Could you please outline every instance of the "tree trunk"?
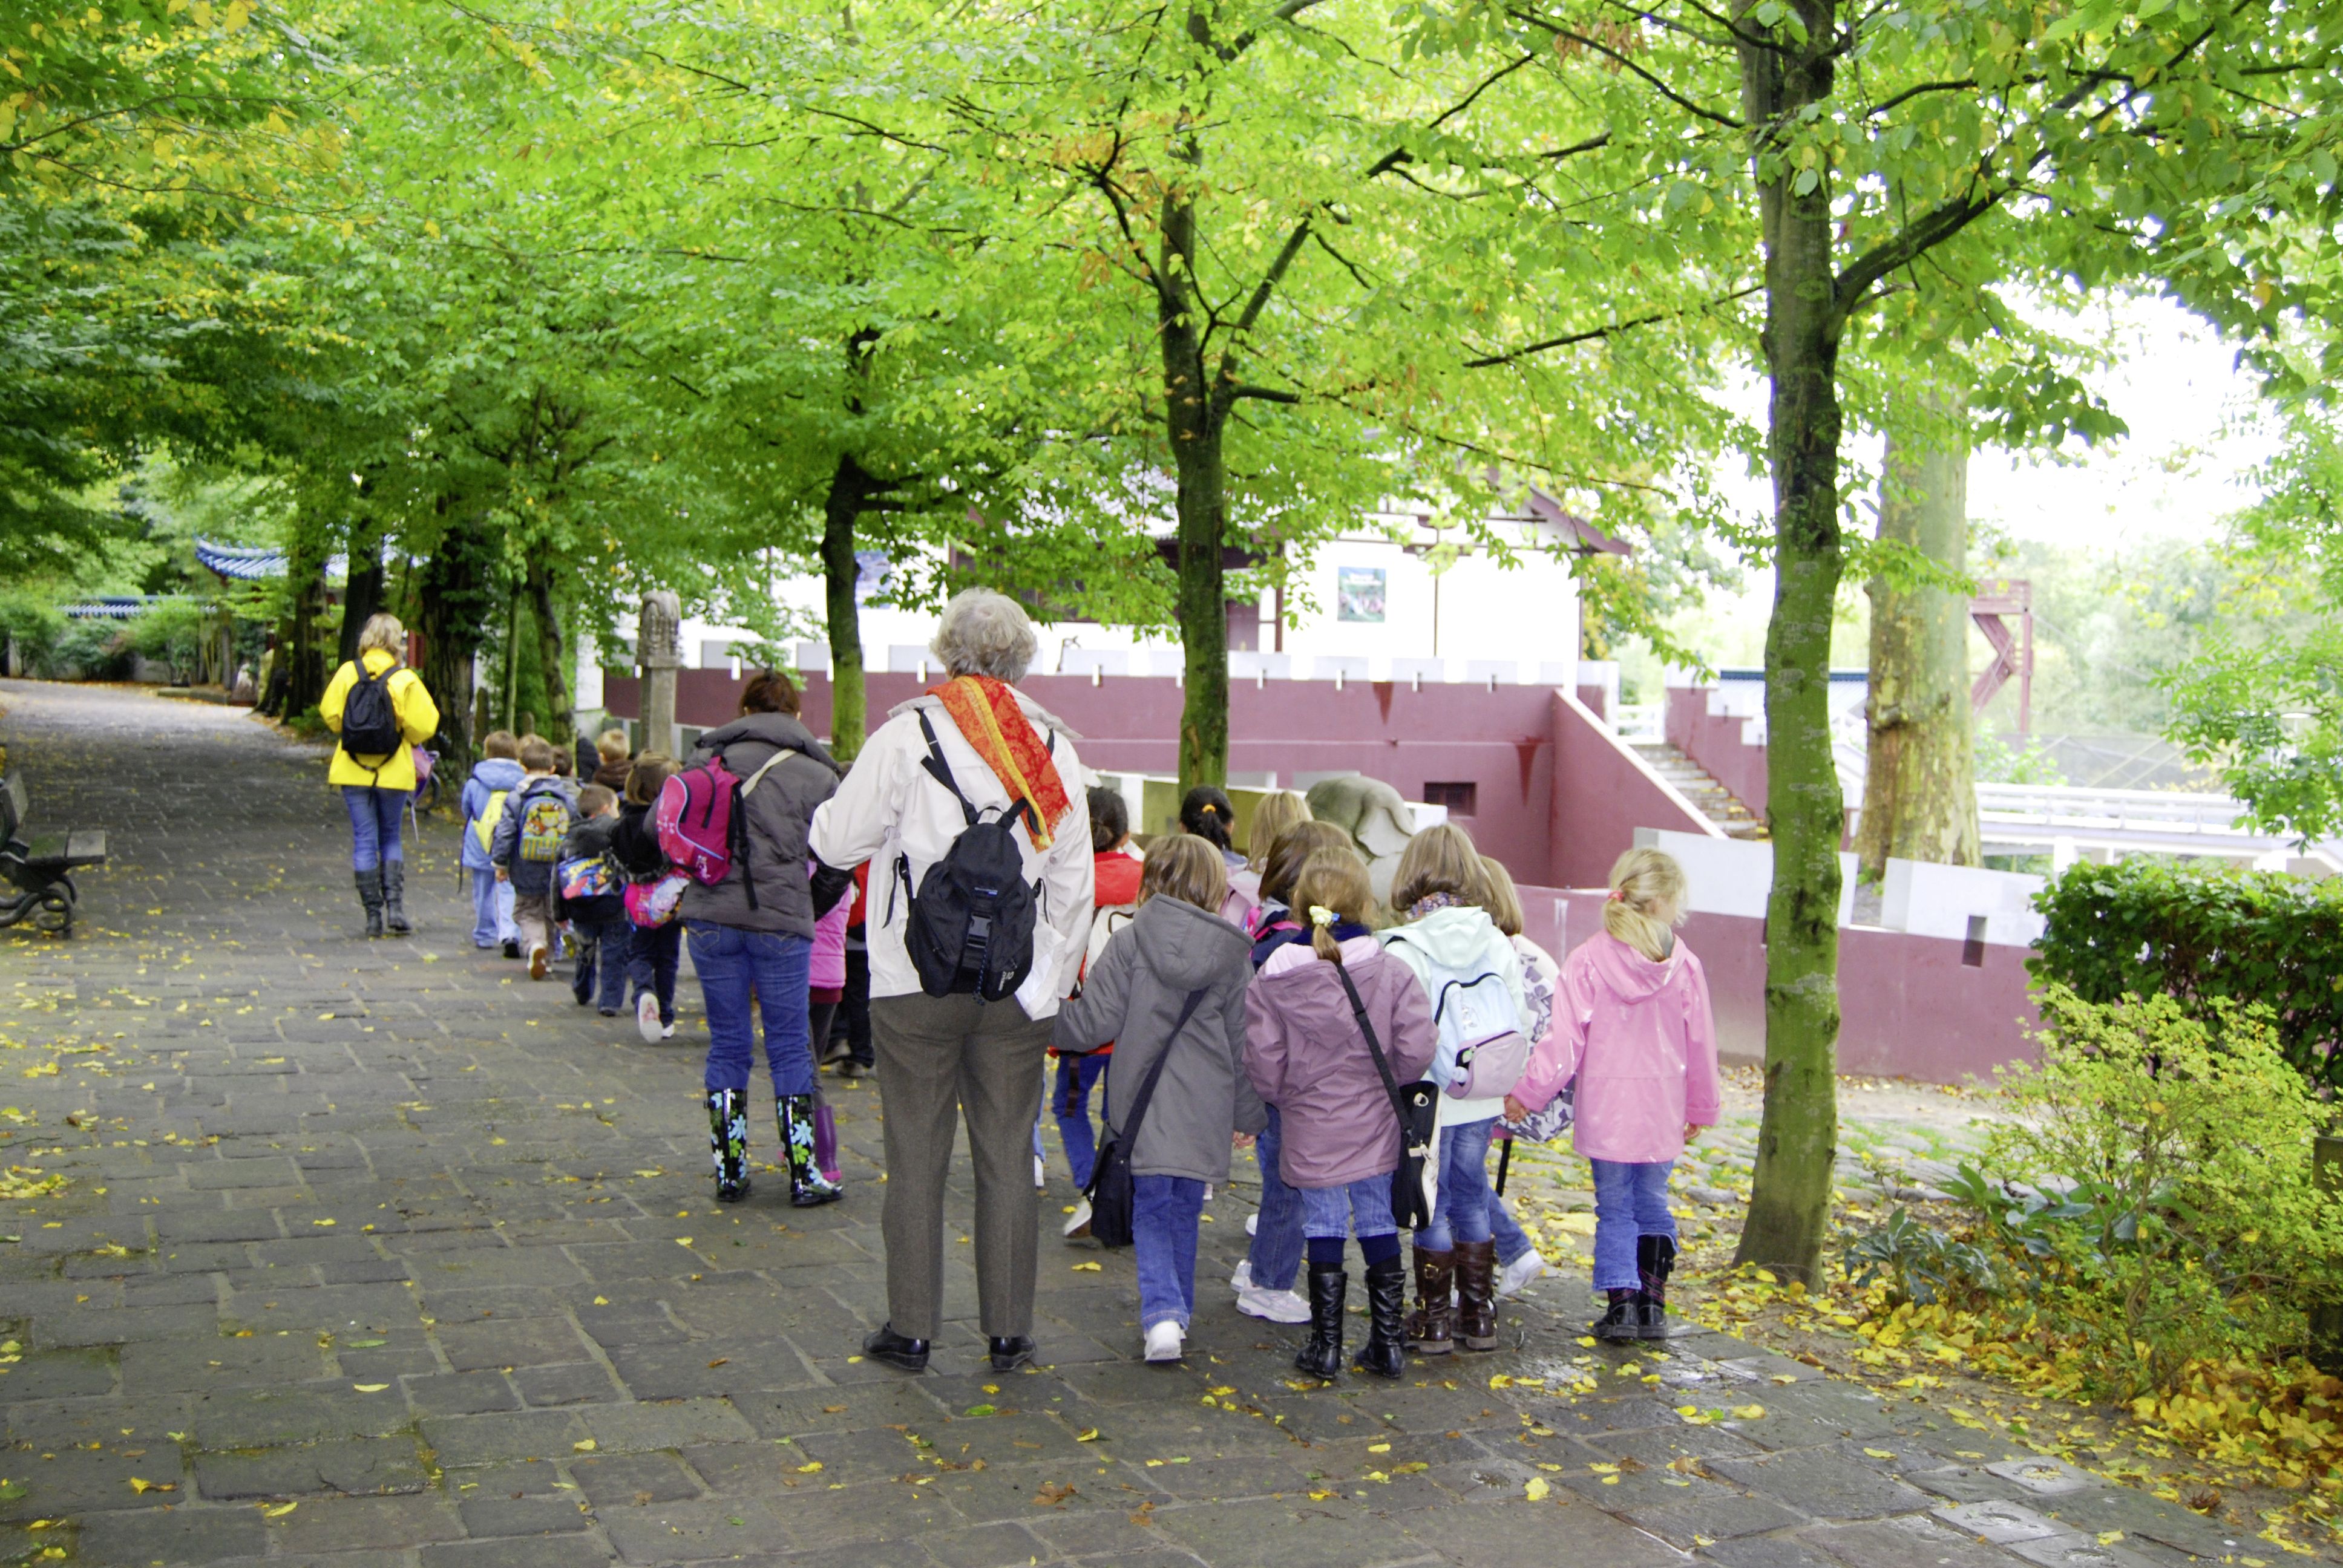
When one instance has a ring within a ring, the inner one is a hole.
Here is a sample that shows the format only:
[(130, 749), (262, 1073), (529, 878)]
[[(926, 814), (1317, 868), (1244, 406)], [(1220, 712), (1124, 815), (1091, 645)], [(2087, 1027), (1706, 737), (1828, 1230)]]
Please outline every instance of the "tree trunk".
[(575, 738), (569, 677), (568, 671), (569, 651), (564, 648), (560, 623), (554, 601), (550, 567), (543, 564), (533, 564), (528, 570), (528, 588), (538, 636), (547, 708), (542, 732), (557, 748), (569, 749)]
[[(1775, 489), (1776, 592), (1765, 645), (1768, 803), (1774, 870), (1766, 921), (1766, 1046), (1765, 1097), (1751, 1205), (1735, 1258), (1810, 1283), (1819, 1282), (1835, 1150), (1835, 1046), (1839, 1025), (1836, 920), (1844, 809), (1830, 739), (1827, 682), (1834, 605), (1844, 566), (1838, 520), (1838, 454), (1842, 419), (1835, 377), (1843, 317), (1836, 297), (1828, 170), (1800, 195), (1782, 157), (1758, 158), (1767, 314), (1764, 346), (1770, 376), (1769, 460)], [(1835, 26), (1829, 0), (1800, 0), (1803, 40), (1785, 28), (1741, 45), (1745, 119), (1756, 127), (1794, 124), (1801, 108), (1829, 95)]]
[(518, 736), (521, 731), (518, 707), (522, 585), (516, 584), (509, 590), (503, 639), (504, 667), (501, 675), (501, 704), (503, 727)]
[(315, 709), (329, 679), (322, 643), (322, 619), (326, 606), (325, 552), (320, 530), (297, 524), (296, 539), (288, 559), (288, 589), (293, 597), (290, 635), (286, 653), (287, 668), (284, 713), (289, 719)]
[(867, 713), (863, 653), (856, 593), (859, 571), (856, 551), (857, 522), (875, 483), (851, 454), (840, 454), (825, 498), (821, 555), (825, 580), (827, 631), (831, 664), (832, 712), (830, 750), (840, 762), (851, 762), (866, 738)]
[(346, 594), (339, 643), (339, 662), (349, 662), (357, 658), (360, 635), (367, 620), (385, 606), (385, 576), (382, 557), (382, 538), (378, 528), (369, 524), (354, 524), (349, 532)]
[(1228, 750), (1228, 615), (1222, 555), (1225, 524), (1223, 434), (1227, 411), (1206, 370), (1198, 306), (1190, 290), (1197, 249), (1193, 205), (1175, 196), (1164, 203), (1158, 299), (1167, 421), (1176, 477), (1178, 588), (1175, 613), (1184, 654), (1184, 700), (1179, 743), (1179, 786), (1182, 794), (1199, 783), (1222, 784), (1226, 779)]
[[(1926, 585), (1905, 592), (1876, 578), (1867, 586), (1871, 603), (1866, 779), (1855, 847), (1865, 876), (1879, 877), (1889, 856), (1924, 862), (1971, 866), (1981, 864), (1968, 689), (1966, 602), (1955, 594)], [(1892, 427), (1888, 432), (1878, 524), (1878, 539), (1906, 545), (1956, 575), (1966, 573), (1966, 438), (1955, 424), (1937, 443), (1917, 443)], [(1957, 405), (1939, 410), (1958, 417)]]
[(447, 745), (440, 765), (454, 769), (453, 778), (467, 775), (479, 746), (478, 700), (487, 693), (475, 694), (475, 664), (494, 598), (478, 520), (469, 519), (447, 527), (423, 568), (417, 606), (417, 628), (424, 642), (423, 678), (442, 715), (441, 732)]

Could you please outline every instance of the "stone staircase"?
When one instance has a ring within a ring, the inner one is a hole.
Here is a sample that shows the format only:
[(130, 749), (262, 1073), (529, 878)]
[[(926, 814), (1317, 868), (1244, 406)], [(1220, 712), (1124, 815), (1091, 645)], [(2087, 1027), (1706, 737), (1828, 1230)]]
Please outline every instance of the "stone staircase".
[(1654, 771), (1689, 799), (1692, 804), (1730, 838), (1762, 841), (1769, 837), (1765, 824), (1714, 777), (1676, 747), (1663, 740), (1640, 739), (1632, 742), (1634, 749)]

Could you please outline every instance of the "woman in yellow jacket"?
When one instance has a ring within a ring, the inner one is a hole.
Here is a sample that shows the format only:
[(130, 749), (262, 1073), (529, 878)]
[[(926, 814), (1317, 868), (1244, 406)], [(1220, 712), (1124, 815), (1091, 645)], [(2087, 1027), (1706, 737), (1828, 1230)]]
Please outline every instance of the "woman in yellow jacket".
[[(367, 935), (405, 934), (413, 929), (403, 909), (403, 859), (400, 839), (401, 811), (417, 784), (411, 749), (435, 734), (439, 721), (438, 709), (418, 675), (400, 662), (407, 633), (397, 617), (381, 612), (371, 617), (360, 633), (358, 658), (338, 668), (319, 702), (320, 718), (339, 738), (329, 772), (329, 783), (341, 788), (352, 824), (354, 879), (366, 916)], [(387, 729), (367, 739), (393, 739), (387, 751), (368, 749), (354, 754), (348, 746), (376, 706), (371, 695), (351, 702), (362, 678), (387, 696)]]

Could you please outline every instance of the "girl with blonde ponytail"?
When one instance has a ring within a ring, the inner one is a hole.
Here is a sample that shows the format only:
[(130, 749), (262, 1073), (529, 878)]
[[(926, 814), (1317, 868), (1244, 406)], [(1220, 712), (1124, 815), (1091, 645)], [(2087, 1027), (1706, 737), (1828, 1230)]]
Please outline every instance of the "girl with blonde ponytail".
[(1278, 1111), (1281, 1177), (1300, 1197), (1307, 1261), (1310, 1336), (1293, 1364), (1312, 1376), (1332, 1380), (1342, 1370), (1346, 1241), (1355, 1233), (1365, 1263), (1371, 1332), (1355, 1366), (1391, 1378), (1403, 1372), (1405, 1282), (1392, 1201), (1392, 1178), (1403, 1156), (1399, 1123), (1360, 1020), (1363, 1015), (1397, 1081), (1412, 1081), (1430, 1064), (1436, 1041), (1426, 995), (1407, 966), (1387, 955), (1365, 923), (1374, 900), (1365, 865), (1353, 849), (1319, 850), (1305, 862), (1293, 888), (1292, 909), (1309, 923), (1310, 941), (1280, 944), (1262, 961), (1247, 998), (1247, 1072), (1261, 1098)]
[(1575, 1079), (1574, 1146), (1593, 1166), (1597, 1213), (1594, 1284), (1609, 1297), (1606, 1313), (1594, 1327), (1596, 1336), (1614, 1340), (1666, 1338), (1665, 1289), (1675, 1254), (1675, 1226), (1666, 1201), (1669, 1177), (1686, 1143), (1718, 1119), (1721, 1094), (1715, 1031), (1704, 969), (1674, 932), (1684, 917), (1686, 886), (1681, 866), (1659, 849), (1634, 849), (1615, 862), (1604, 908), (1604, 930), (1572, 951), (1562, 964), (1551, 1031), (1533, 1053), (1528, 1069), (1506, 1104), (1507, 1116), (1520, 1121)]

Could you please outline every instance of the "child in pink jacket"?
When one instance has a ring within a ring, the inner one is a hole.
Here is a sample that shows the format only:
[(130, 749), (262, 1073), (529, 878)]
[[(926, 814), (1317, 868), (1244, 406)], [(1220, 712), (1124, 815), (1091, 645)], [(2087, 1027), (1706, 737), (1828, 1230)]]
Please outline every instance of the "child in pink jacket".
[(1604, 930), (1571, 952), (1562, 965), (1551, 1030), (1538, 1045), (1505, 1110), (1514, 1121), (1544, 1105), (1575, 1076), (1574, 1147), (1592, 1165), (1597, 1212), (1594, 1284), (1609, 1296), (1606, 1312), (1592, 1332), (1608, 1340), (1666, 1338), (1665, 1289), (1675, 1254), (1675, 1225), (1666, 1200), (1670, 1173), (1686, 1143), (1718, 1119), (1721, 1091), (1715, 1027), (1704, 970), (1695, 955), (1675, 940), (1674, 927), (1682, 920), (1685, 879), (1676, 861), (1657, 849), (1636, 849), (1620, 857), (1612, 872)]

